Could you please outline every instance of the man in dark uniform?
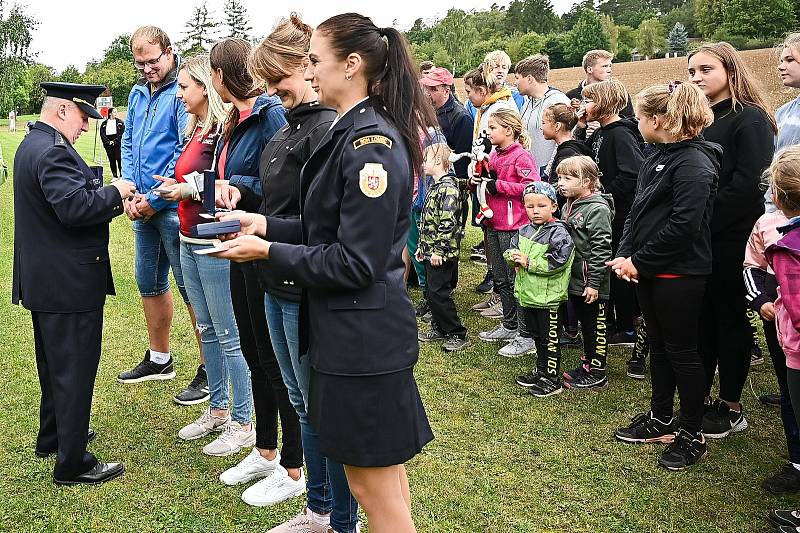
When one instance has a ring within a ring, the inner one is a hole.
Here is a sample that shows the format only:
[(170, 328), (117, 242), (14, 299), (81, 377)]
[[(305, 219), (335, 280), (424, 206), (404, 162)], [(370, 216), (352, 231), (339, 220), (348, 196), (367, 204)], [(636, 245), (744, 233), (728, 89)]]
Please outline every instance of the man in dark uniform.
[(108, 224), (113, 217), (124, 213), (123, 200), (135, 193), (133, 183), (121, 180), (105, 187), (76, 151), (73, 144), (83, 132), (88, 131), (88, 117), (103, 118), (91, 104), (106, 88), (102, 86), (60, 83), (41, 83), (47, 94), (40, 118), (19, 146), (14, 163), (14, 201), (15, 223), (13, 285), (12, 301), (31, 311), (38, 373), (41, 388), (40, 427), (36, 445), (36, 456), (43, 457), (58, 453), (53, 475), (56, 484), (102, 483), (123, 473), (124, 467), (119, 463), (101, 463), (85, 449), (92, 434), (88, 429), (93, 389), (101, 351), (103, 311), (106, 294), (115, 294), (108, 252), (109, 233)]

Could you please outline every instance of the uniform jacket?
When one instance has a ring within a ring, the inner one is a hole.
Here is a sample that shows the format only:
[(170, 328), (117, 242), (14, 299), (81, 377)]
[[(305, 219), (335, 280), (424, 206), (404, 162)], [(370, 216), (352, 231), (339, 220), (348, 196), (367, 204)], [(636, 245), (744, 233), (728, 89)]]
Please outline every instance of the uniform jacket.
[(711, 250), (710, 225), (723, 149), (717, 144), (708, 142), (699, 137), (676, 143), (656, 145), (655, 149), (642, 164), (636, 197), (627, 219), (617, 255), (630, 258), (642, 277), (650, 278), (659, 274), (692, 275), (707, 275), (711, 273)]
[(181, 60), (180, 56), (175, 55), (176, 66), (167, 76), (163, 85), (151, 95), (149, 84), (144, 77), (136, 83), (130, 92), (124, 132), (122, 139), (122, 174), (123, 178), (134, 182), (139, 193), (143, 193), (153, 209), (176, 208), (176, 202), (167, 201), (149, 191), (163, 183), (154, 179), (154, 175), (174, 178), (174, 167), (183, 150), (185, 142), (184, 135), (188, 119), (183, 103), (176, 98), (177, 86), (177, 75)]
[(407, 146), (396, 128), (378, 110), (383, 108), (378, 98), (366, 99), (344, 114), (332, 127), (304, 167), (301, 178), (301, 220), (268, 219), (266, 239), (272, 242), (268, 258), (280, 274), (306, 288), (303, 307), (306, 318), (301, 318), (301, 352), (307, 338), (311, 363), (318, 372), (342, 375), (373, 375), (395, 372), (413, 366), (418, 358), (417, 323), (405, 285), (402, 256), (409, 228), (413, 170)]
[(515, 278), (514, 291), (516, 299), (522, 307), (537, 308), (554, 308), (568, 299), (568, 288), (572, 263), (574, 258), (574, 245), (567, 226), (562, 221), (555, 219), (547, 223), (540, 225), (530, 223), (520, 228), (512, 238), (510, 248), (503, 254), (506, 261), (512, 265), (511, 254), (513, 250), (518, 249), (528, 257), (528, 269), (518, 268)]
[(14, 165), (14, 259), (12, 301), (32, 311), (55, 313), (74, 313), (102, 309), (107, 294), (115, 294), (108, 252), (109, 233), (108, 224), (112, 218), (124, 212), (120, 194), (114, 186), (103, 187), (102, 183), (69, 143), (53, 127), (37, 121), (18, 148)]
[(431, 254), (436, 254), (447, 260), (457, 260), (459, 256), (460, 244), (463, 234), (462, 226), (464, 204), (461, 197), (460, 188), (455, 175), (447, 174), (440, 179), (434, 181), (427, 195), (419, 221), (419, 238), (418, 247), (425, 259), (430, 259)]
[(775, 244), (766, 250), (767, 258), (774, 271), (778, 284), (778, 297), (775, 304), (777, 334), (781, 347), (786, 355), (786, 363), (789, 368), (800, 371), (800, 219), (796, 216), (786, 225), (779, 229), (785, 235)]
[(765, 214), (760, 217), (754, 226), (746, 246), (743, 273), (747, 299), (751, 308), (758, 313), (765, 303), (774, 302), (777, 297), (777, 282), (773, 271), (766, 258), (766, 249), (776, 243), (781, 236), (777, 228), (785, 225), (788, 221), (781, 211), (774, 211)]
[(584, 198), (568, 201), (563, 210), (563, 218), (569, 229), (575, 248), (575, 259), (572, 265), (572, 271), (568, 294), (581, 296), (587, 287), (598, 290), (600, 299), (607, 300), (609, 296), (610, 278), (610, 270), (606, 263), (612, 259), (612, 222), (614, 214), (613, 197), (609, 194), (602, 194), (598, 192)]
[(498, 231), (514, 231), (528, 223), (528, 219), (522, 198), (522, 192), (527, 184), (540, 179), (536, 163), (528, 151), (521, 145), (515, 142), (505, 149), (497, 149), (491, 154), (489, 162), (489, 169), (496, 174), (496, 194), (487, 194), (487, 204), (493, 211), (493, 217), (485, 220), (489, 227)]

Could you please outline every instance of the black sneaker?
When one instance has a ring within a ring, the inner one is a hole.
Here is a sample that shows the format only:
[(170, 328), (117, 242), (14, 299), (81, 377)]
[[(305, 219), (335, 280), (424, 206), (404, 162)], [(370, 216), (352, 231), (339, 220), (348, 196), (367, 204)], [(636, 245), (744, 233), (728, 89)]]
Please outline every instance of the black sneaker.
[(641, 413), (632, 418), (631, 424), (625, 427), (619, 428), (613, 433), (618, 440), (628, 443), (670, 443), (674, 440), (676, 431), (677, 421), (677, 417), (672, 417), (668, 422), (664, 422), (654, 417), (652, 411), (645, 413)]
[(470, 260), (478, 261), (485, 260), (485, 250), (482, 243), (480, 243), (474, 246), (473, 245), (470, 256)]
[(542, 376), (538, 382), (528, 388), (528, 393), (537, 397), (546, 397), (559, 394), (564, 391), (559, 380), (551, 378), (547, 376)]
[(175, 378), (176, 374), (174, 369), (172, 356), (165, 364), (159, 364), (150, 360), (150, 349), (145, 351), (144, 359), (131, 370), (119, 374), (117, 380), (121, 383), (132, 384), (152, 380), (169, 380)]
[(210, 400), (210, 395), (206, 371), (204, 365), (200, 365), (195, 376), (185, 389), (177, 394), (173, 399), (177, 404), (184, 405), (194, 405)]
[(786, 526), (777, 526), (775, 530), (774, 529), (775, 533), (800, 533), (800, 527)]
[(764, 363), (764, 358), (762, 350), (759, 346), (755, 345), (751, 348), (751, 352), (750, 365), (751, 367), (760, 365)]
[(767, 393), (769, 394), (764, 394), (759, 396), (759, 400), (762, 404), (772, 406), (781, 406), (781, 396), (778, 392), (777, 394), (771, 393)]
[(427, 299), (423, 297), (419, 302), (415, 308), (415, 315), (418, 317), (422, 317), (430, 312), (430, 308), (429, 303)]
[(565, 381), (564, 386), (571, 389), (575, 388), (582, 389), (587, 389), (592, 388), (601, 389), (608, 386), (607, 372), (603, 369), (591, 369), (585, 370), (571, 380)]
[(563, 372), (562, 376), (564, 380), (571, 381), (580, 377), (584, 374), (588, 372), (589, 368), (589, 361), (582, 356), (580, 357), (579, 364), (575, 369), (568, 371)]
[(646, 375), (646, 364), (644, 359), (629, 359), (626, 364), (626, 372), (627, 376), (632, 378), (641, 380), (645, 379)]
[(470, 345), (470, 342), (467, 336), (462, 337), (455, 335), (447, 335), (445, 341), (442, 346), (442, 349), (447, 352), (455, 352), (464, 349)]
[(559, 344), (562, 346), (582, 346), (582, 339), (580, 331), (573, 334), (565, 331), (559, 336)]
[(661, 455), (658, 461), (659, 465), (673, 471), (682, 470), (691, 466), (698, 462), (705, 454), (707, 450), (706, 442), (702, 432), (694, 435), (684, 429), (680, 429), (676, 434), (673, 442), (667, 446)]
[(516, 378), (516, 383), (523, 387), (529, 388), (538, 383), (545, 374), (538, 370), (534, 370), (526, 374), (521, 375)]
[(776, 496), (792, 494), (796, 493), (800, 491), (800, 472), (791, 463), (787, 463), (782, 469), (762, 482), (762, 488), (771, 494)]
[(484, 294), (488, 294), (492, 292), (494, 287), (493, 280), (493, 276), (491, 271), (487, 271), (487, 272), (482, 282), (476, 286), (475, 291)]
[(635, 332), (626, 332), (622, 331), (616, 333), (611, 336), (608, 342), (608, 346), (634, 346), (636, 341), (636, 336)]
[(733, 433), (742, 431), (748, 428), (748, 424), (742, 412), (733, 411), (729, 408), (728, 404), (723, 401), (719, 401), (708, 409), (702, 420), (702, 431), (705, 436), (709, 438), (723, 438)]
[(774, 510), (769, 513), (768, 518), (771, 524), (777, 527), (785, 526), (790, 527), (800, 527), (800, 511), (792, 510)]
[(419, 331), (418, 336), (418, 340), (421, 342), (430, 342), (444, 340), (445, 336), (443, 333), (436, 329), (433, 328), (427, 331)]

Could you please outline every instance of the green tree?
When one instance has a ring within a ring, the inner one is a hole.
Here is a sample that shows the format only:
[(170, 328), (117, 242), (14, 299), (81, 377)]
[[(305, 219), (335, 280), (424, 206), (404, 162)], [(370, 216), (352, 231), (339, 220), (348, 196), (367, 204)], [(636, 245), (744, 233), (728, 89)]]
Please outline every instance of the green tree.
[(467, 67), (476, 66), (483, 62), (485, 57), (489, 52), (497, 50), (507, 50), (509, 42), (506, 37), (495, 37), (487, 40), (482, 39), (474, 42), (470, 51), (470, 59), (466, 66)]
[(676, 23), (680, 22), (685, 28), (689, 37), (694, 37), (699, 36), (696, 22), (695, 9), (695, 0), (687, 0), (686, 2), (670, 11), (660, 19), (665, 27), (672, 28)]
[(138, 77), (138, 73), (132, 66), (130, 62), (124, 59), (115, 59), (117, 60), (104, 61), (99, 64), (94, 64), (88, 65), (83, 77), (84, 81), (87, 83), (99, 84), (107, 87), (111, 94), (113, 101), (115, 107), (126, 106), (131, 87), (136, 83)]
[(69, 65), (64, 69), (63, 69), (56, 79), (61, 82), (72, 83), (81, 83), (83, 82), (81, 73), (78, 70), (74, 65)]
[(616, 55), (618, 50), (619, 29), (616, 25), (613, 18), (608, 15), (601, 15), (601, 22), (603, 30), (607, 37), (608, 37), (610, 46), (609, 51)]
[(621, 62), (630, 60), (632, 52), (636, 47), (637, 32), (635, 28), (625, 25), (617, 26), (618, 34), (618, 40), (617, 51), (615, 55), (615, 59)]
[(566, 44), (566, 58), (572, 66), (580, 64), (583, 56), (587, 51), (594, 49), (601, 49), (608, 50), (610, 47), (609, 37), (603, 32), (603, 27), (599, 15), (595, 12), (587, 9), (583, 11), (576, 24), (568, 34), (568, 38)]
[(425, 21), (421, 18), (417, 18), (411, 28), (405, 32), (405, 35), (410, 44), (422, 44), (430, 41), (433, 36), (433, 29), (425, 23)]
[(526, 57), (540, 52), (544, 49), (546, 40), (545, 36), (534, 32), (528, 33), (513, 37), (508, 42), (508, 46), (506, 50), (511, 58), (513, 64), (515, 64)]
[(45, 94), (44, 90), (40, 87), (40, 83), (55, 79), (55, 72), (51, 67), (37, 63), (33, 63), (28, 68), (28, 75), (31, 81), (30, 91), (28, 97), (28, 107), (27, 112), (32, 113), (38, 113), (41, 109), (42, 104), (44, 100)]
[(768, 39), (782, 36), (789, 28), (793, 28), (795, 23), (794, 5), (791, 0), (730, 0), (724, 18), (724, 28), (731, 33), (757, 39)]
[(126, 61), (132, 64), (134, 60), (132, 52), (130, 48), (130, 34), (122, 34), (114, 39), (105, 51), (101, 62), (103, 63), (119, 61)]
[(684, 26), (680, 22), (676, 22), (670, 31), (668, 36), (669, 50), (672, 53), (677, 53), (682, 54), (686, 53), (688, 44), (688, 34)]
[(509, 33), (506, 29), (507, 18), (505, 10), (494, 5), (491, 9), (487, 10), (473, 12), (469, 14), (473, 25), (476, 29), (481, 40), (502, 37), (506, 37)]
[(561, 16), (561, 27), (564, 32), (567, 32), (571, 30), (577, 22), (584, 9), (594, 10), (594, 0), (583, 0), (573, 4), (569, 11), (565, 13)]
[(471, 18), (467, 12), (459, 9), (451, 8), (443, 19), (436, 25), (434, 33), (434, 42), (440, 44), (451, 58), (452, 64), (448, 67), (454, 75), (461, 75), (470, 66), (472, 47), (478, 38), (476, 29)]
[(223, 24), (227, 29), (227, 37), (236, 38), (241, 38), (250, 41), (252, 28), (249, 23), (249, 19), (246, 7), (242, 4), (240, 0), (226, 0), (224, 7), (224, 19)]
[(606, 0), (598, 5), (598, 11), (602, 14), (606, 14), (610, 16), (619, 24), (629, 25), (636, 28), (643, 20), (656, 16), (657, 14), (651, 3), (651, 0)]
[(695, 13), (696, 25), (699, 32), (703, 37), (710, 37), (720, 26), (724, 20), (728, 5), (730, 0), (696, 0), (695, 7)]
[(186, 23), (184, 32), (186, 36), (183, 40), (178, 43), (186, 56), (188, 51), (207, 50), (207, 46), (214, 42), (214, 37), (218, 28), (218, 23), (214, 20), (212, 15), (209, 11), (207, 5), (204, 3), (199, 6), (195, 7), (191, 17)]
[(568, 46), (569, 34), (565, 33), (556, 34), (554, 33), (546, 36), (542, 53), (548, 55), (551, 68), (562, 68), (575, 65), (568, 58), (568, 54), (567, 50)]
[(560, 20), (554, 11), (551, 0), (512, 0), (508, 7), (505, 18), (506, 23), (506, 27), (510, 33), (518, 33), (535, 32), (543, 34), (556, 31), (560, 28)]
[(666, 30), (662, 23), (656, 18), (652, 18), (642, 22), (637, 30), (637, 46), (639, 53), (649, 59), (665, 49), (667, 45), (666, 40)]
[(6, 10), (4, 2), (0, 0), (0, 113), (5, 114), (13, 108), (22, 104), (15, 99), (21, 98), (18, 87), (25, 84), (27, 67), (32, 61), (30, 47), (33, 32), (38, 24), (37, 20), (28, 14), (18, 5), (12, 6), (10, 10)]

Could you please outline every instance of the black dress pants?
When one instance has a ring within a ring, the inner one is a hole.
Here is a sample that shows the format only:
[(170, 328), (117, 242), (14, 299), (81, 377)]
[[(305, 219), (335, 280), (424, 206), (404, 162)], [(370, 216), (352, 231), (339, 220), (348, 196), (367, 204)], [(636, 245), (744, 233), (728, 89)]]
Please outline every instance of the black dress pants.
[(443, 261), (441, 265), (437, 267), (432, 266), (429, 260), (425, 260), (424, 264), (427, 282), (427, 296), (432, 316), (432, 327), (446, 335), (454, 335), (463, 338), (466, 334), (466, 329), (459, 318), (455, 304), (452, 297), (452, 292), (455, 287), (454, 282), (457, 278), (458, 272), (458, 258)]
[(109, 160), (109, 163), (112, 175), (114, 178), (121, 177), (121, 148), (120, 141), (116, 141), (118, 142), (114, 146), (104, 145), (105, 150)]

